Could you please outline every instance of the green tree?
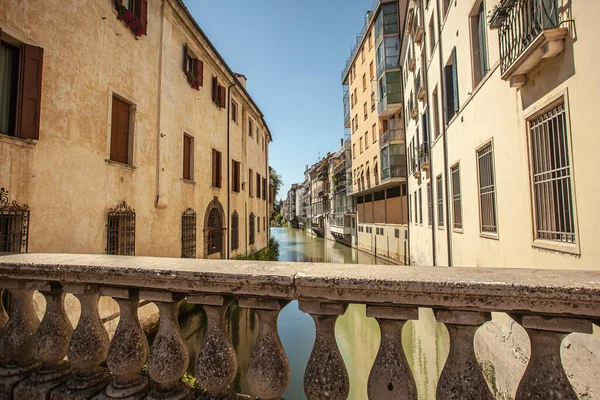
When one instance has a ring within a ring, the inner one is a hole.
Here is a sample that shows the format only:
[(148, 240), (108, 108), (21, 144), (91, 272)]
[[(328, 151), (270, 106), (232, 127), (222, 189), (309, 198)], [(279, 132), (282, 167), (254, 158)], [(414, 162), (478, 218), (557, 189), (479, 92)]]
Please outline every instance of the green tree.
[(274, 199), (276, 199), (280, 189), (283, 184), (283, 182), (282, 178), (272, 166), (270, 169), (270, 183), (273, 187), (274, 197)]

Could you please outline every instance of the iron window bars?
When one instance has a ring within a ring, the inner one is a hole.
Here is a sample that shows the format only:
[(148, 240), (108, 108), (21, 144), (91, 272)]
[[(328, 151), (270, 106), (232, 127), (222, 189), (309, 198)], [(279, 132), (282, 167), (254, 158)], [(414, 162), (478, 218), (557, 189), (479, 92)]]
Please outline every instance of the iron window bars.
[(0, 252), (23, 253), (28, 253), (28, 233), (30, 218), (30, 211), (27, 203), (21, 206), (15, 201), (9, 202), (8, 198), (9, 192), (3, 188), (0, 188)]
[(107, 217), (107, 244), (106, 253), (112, 255), (124, 255), (131, 256), (135, 255), (135, 238), (136, 216), (135, 210), (128, 206), (124, 199), (117, 207), (109, 209)]
[(182, 258), (196, 258), (196, 238), (197, 224), (196, 211), (188, 207), (182, 214)]

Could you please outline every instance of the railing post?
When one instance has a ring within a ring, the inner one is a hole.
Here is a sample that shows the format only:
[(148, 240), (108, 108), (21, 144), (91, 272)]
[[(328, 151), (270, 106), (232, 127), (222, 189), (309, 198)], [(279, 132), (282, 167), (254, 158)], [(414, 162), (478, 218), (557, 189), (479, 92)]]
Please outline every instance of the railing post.
[(107, 359), (107, 365), (113, 377), (105, 392), (108, 399), (136, 399), (141, 398), (147, 393), (148, 379), (139, 372), (146, 362), (149, 350), (146, 337), (141, 327), (138, 316), (139, 296), (137, 290), (133, 290), (114, 288), (102, 288), (102, 295), (110, 296), (118, 303), (120, 313), (119, 322), (108, 350)]
[(79, 321), (74, 331), (69, 344), (67, 353), (70, 364), (75, 371), (65, 385), (52, 392), (52, 400), (87, 399), (103, 391), (109, 380), (109, 375), (107, 369), (100, 365), (105, 361), (109, 343), (108, 334), (100, 318), (98, 304), (100, 295), (98, 285), (65, 285), (65, 290), (75, 295), (81, 304), (81, 312)]
[(28, 379), (21, 382), (15, 390), (14, 395), (16, 399), (29, 399), (48, 398), (51, 391), (66, 381), (71, 371), (70, 364), (64, 360), (67, 353), (70, 340), (73, 333), (73, 328), (65, 310), (64, 301), (66, 293), (61, 287), (56, 286), (51, 289), (41, 291), (46, 300), (46, 309), (41, 323), (33, 338), (33, 352), (35, 359), (42, 364)]
[(234, 299), (221, 296), (201, 295), (189, 295), (188, 302), (194, 304), (201, 304), (207, 316), (207, 328), (195, 368), (195, 377), (198, 382), (210, 395), (212, 399), (227, 399), (233, 394), (228, 387), (235, 378), (237, 371), (237, 361), (233, 347), (225, 325), (225, 312)]
[(347, 304), (324, 303), (316, 301), (301, 301), (298, 302), (300, 310), (310, 314), (316, 325), (316, 338), (304, 376), (304, 391), (308, 400), (346, 400), (349, 393), (349, 376), (336, 342), (335, 333), (335, 324), (338, 317), (346, 312)]
[(35, 290), (49, 287), (46, 283), (32, 282), (2, 282), (2, 286), (8, 289), (11, 296), (11, 302), (8, 321), (0, 333), (0, 356), (3, 364), (0, 368), (0, 398), (9, 399), (13, 397), (13, 391), (16, 385), (28, 376), (37, 365), (33, 356), (33, 341), (34, 335), (40, 323), (33, 306), (33, 295)]
[(560, 351), (563, 339), (569, 334), (575, 332), (592, 334), (592, 321), (572, 318), (532, 316), (524, 316), (515, 318), (526, 330), (530, 338), (531, 344), (531, 354), (529, 363), (517, 389), (516, 400), (533, 399), (549, 399), (574, 400), (578, 398), (569, 381), (562, 366)]
[(438, 400), (455, 399), (471, 399), (492, 400), (493, 396), (487, 384), (476, 358), (474, 350), (474, 336), (479, 327), (491, 319), (491, 313), (486, 312), (459, 311), (439, 309), (434, 311), (437, 321), (445, 324), (448, 330), (450, 338), (450, 351), (445, 365), (439, 380), (436, 393)]
[(370, 372), (368, 384), (368, 395), (371, 400), (384, 400), (417, 399), (417, 391), (415, 381), (407, 361), (402, 345), (401, 335), (404, 324), (409, 320), (415, 320), (419, 319), (418, 308), (410, 308), (375, 306), (367, 306), (367, 316), (376, 318), (381, 329), (381, 342), (377, 356)]
[(150, 350), (148, 362), (148, 371), (151, 379), (159, 384), (148, 395), (147, 400), (160, 400), (164, 399), (177, 400), (186, 398), (189, 394), (190, 388), (179, 381), (187, 370), (189, 363), (189, 353), (181, 333), (178, 320), (179, 305), (185, 296), (165, 292), (143, 291), (139, 292), (141, 298), (153, 301), (158, 306), (160, 318), (159, 327)]
[(280, 311), (288, 303), (270, 299), (242, 298), (239, 302), (240, 307), (254, 309), (259, 319), (259, 336), (251, 355), (248, 371), (248, 384), (253, 395), (265, 400), (278, 399), (286, 390), (290, 382), (291, 374), (289, 362), (280, 340), (278, 333), (277, 322)]

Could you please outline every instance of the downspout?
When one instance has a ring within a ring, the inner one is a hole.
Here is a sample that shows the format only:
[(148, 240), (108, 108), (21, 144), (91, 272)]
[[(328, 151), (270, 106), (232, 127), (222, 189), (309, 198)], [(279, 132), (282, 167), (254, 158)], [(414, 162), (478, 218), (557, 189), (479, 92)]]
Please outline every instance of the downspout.
[[(446, 124), (447, 122), (445, 113), (444, 112), (443, 124), (442, 128), (443, 142), (444, 166), (443, 165), (444, 173), (444, 179), (446, 194), (446, 203), (447, 207), (446, 212), (447, 249), (448, 255), (448, 266), (452, 267), (452, 252), (451, 231), (449, 214), (450, 208), (449, 204), (448, 183), (448, 164), (447, 143), (447, 139), (446, 135), (447, 131)], [(440, 0), (437, 0), (438, 38), (438, 51), (439, 55), (440, 81), (442, 92), (442, 96), (446, 96), (445, 80), (443, 68), (442, 47), (441, 20), (441, 15)]]
[[(227, 93), (227, 136), (227, 202), (227, 225), (228, 229), (227, 252), (227, 259), (231, 258), (230, 257), (230, 250), (231, 246), (230, 242), (231, 238), (231, 228), (230, 221), (231, 215), (230, 211), (231, 183), (231, 173), (230, 169), (231, 165), (230, 148), (230, 134), (231, 106), (231, 88), (238, 84), (235, 81), (227, 87)], [(239, 230), (239, 224), (238, 227)]]
[(165, 2), (160, 5), (162, 10), (161, 27), (160, 42), (158, 62), (158, 77), (157, 90), (158, 94), (157, 103), (157, 125), (156, 148), (156, 178), (155, 183), (156, 187), (155, 196), (155, 208), (160, 209), (164, 209), (168, 206), (161, 197), (160, 182), (160, 176), (163, 171), (161, 167), (161, 153), (160, 149), (161, 145), (161, 139), (165, 136), (161, 131), (162, 94), (163, 49), (164, 41), (164, 22), (166, 17)]

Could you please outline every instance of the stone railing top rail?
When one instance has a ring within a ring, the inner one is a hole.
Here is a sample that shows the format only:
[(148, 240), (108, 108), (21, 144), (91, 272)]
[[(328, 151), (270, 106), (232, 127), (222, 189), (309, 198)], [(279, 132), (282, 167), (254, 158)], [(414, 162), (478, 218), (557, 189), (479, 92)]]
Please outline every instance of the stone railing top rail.
[(187, 293), (228, 294), (277, 298), (379, 304), (383, 303), (411, 306), (572, 316), (600, 320), (600, 272), (590, 271), (546, 270), (502, 268), (472, 268), (373, 266), (342, 264), (263, 262), (93, 255), (59, 254), (0, 254), (0, 287), (6, 287), (10, 281), (55, 281), (63, 283), (82, 283)]

